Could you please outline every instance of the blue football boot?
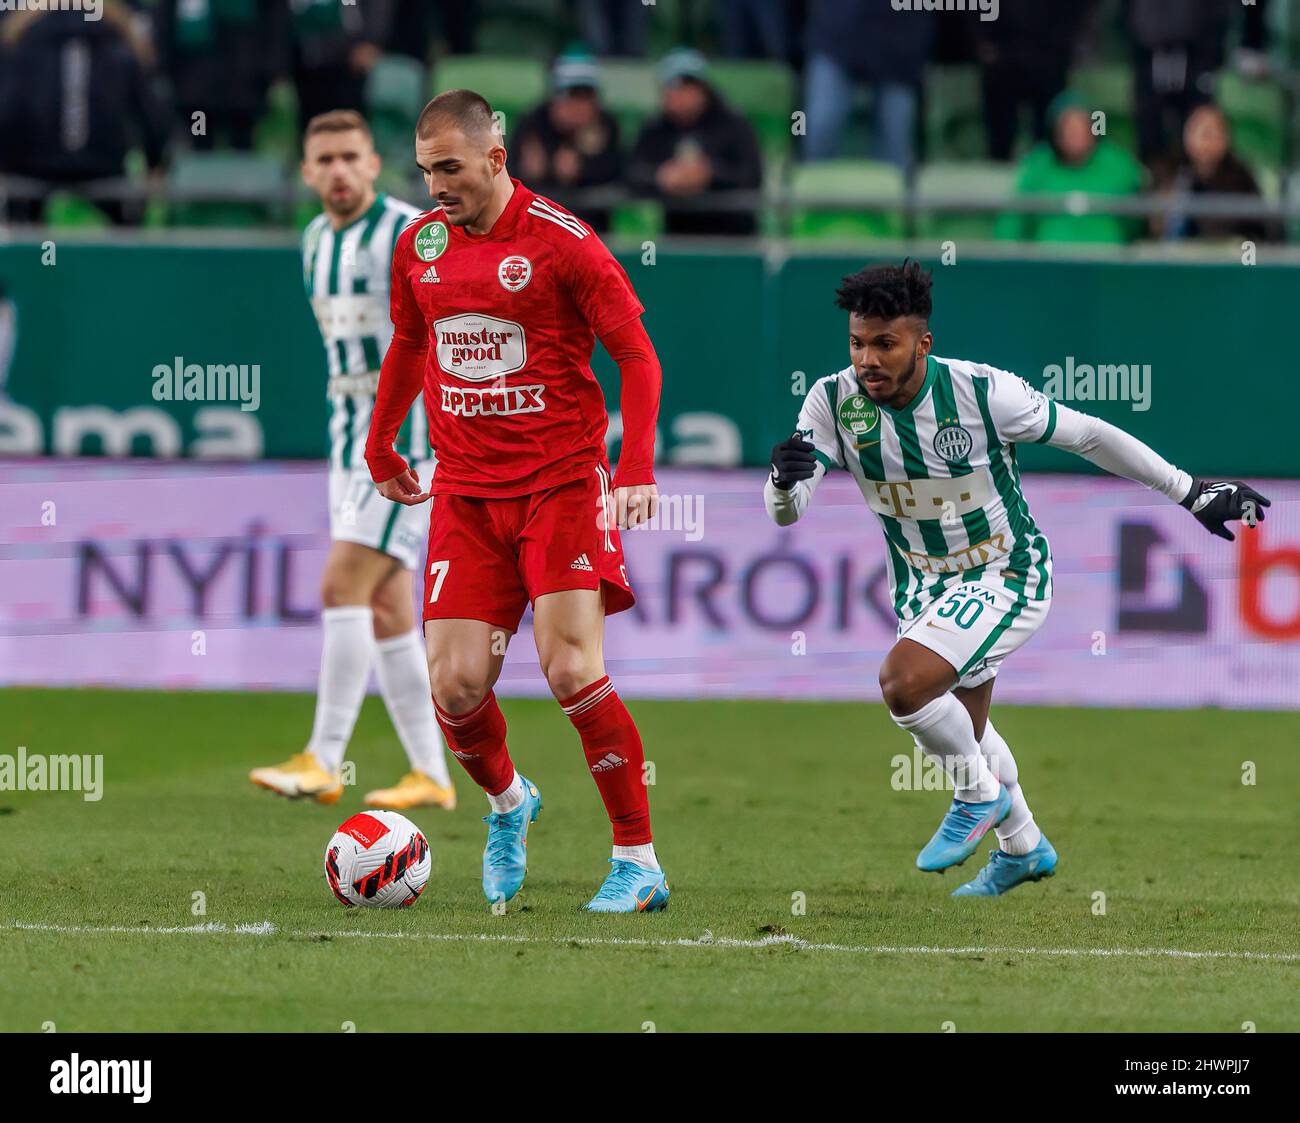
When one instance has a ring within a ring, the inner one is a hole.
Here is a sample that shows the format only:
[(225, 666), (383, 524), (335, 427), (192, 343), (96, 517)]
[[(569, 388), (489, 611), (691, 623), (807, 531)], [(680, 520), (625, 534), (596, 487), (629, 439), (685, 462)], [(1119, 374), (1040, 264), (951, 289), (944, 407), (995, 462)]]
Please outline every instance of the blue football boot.
[(538, 788), (520, 774), (524, 792), (523, 802), (510, 813), (492, 813), (483, 819), (489, 826), (486, 846), (483, 856), (483, 890), (490, 903), (510, 901), (522, 886), (526, 872), (526, 857), (527, 833), (529, 825), (536, 820), (543, 805)]
[(584, 907), (585, 911), (623, 913), (634, 913), (660, 911), (666, 908), (669, 900), (669, 890), (662, 870), (649, 870), (633, 862), (621, 859), (610, 859), (612, 868), (598, 892)]
[(991, 801), (969, 802), (954, 800), (935, 834), (917, 856), (916, 865), (922, 871), (939, 872), (965, 861), (975, 852), (986, 832), (1003, 821), (1011, 810), (1012, 800), (1005, 786), (999, 785), (998, 796)]
[(953, 892), (952, 896), (1000, 896), (1026, 881), (1037, 881), (1054, 875), (1057, 864), (1057, 853), (1044, 835), (1035, 848), (1027, 854), (1017, 856), (1009, 855), (999, 849), (992, 852), (988, 863), (973, 880), (960, 886)]

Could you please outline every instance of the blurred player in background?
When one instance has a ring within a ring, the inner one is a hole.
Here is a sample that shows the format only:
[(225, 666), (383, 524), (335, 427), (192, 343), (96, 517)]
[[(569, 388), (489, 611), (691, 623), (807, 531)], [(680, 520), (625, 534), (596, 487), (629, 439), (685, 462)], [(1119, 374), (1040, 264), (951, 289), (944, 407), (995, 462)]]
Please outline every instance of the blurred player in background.
[[(506, 746), (506, 724), (493, 692), (509, 641), (531, 601), (536, 647), (548, 685), (575, 727), (613, 827), (612, 869), (586, 909), (611, 912), (659, 911), (670, 893), (652, 843), (642, 744), (635, 725), (605, 672), (602, 653), (604, 617), (634, 604), (617, 531), (653, 518), (658, 500), (652, 467), (661, 373), (629, 278), (588, 225), (507, 174), (502, 136), (487, 101), (470, 90), (440, 93), (423, 111), (416, 126), (415, 155), (437, 207), (406, 228), (394, 252), (392, 290), (393, 341), (385, 359), (365, 458), (384, 497), (407, 504), (432, 503), (424, 612), (433, 695), (447, 741), (490, 804), (482, 884), (489, 901), (509, 901), (524, 883), (527, 830), (543, 805), (536, 785), (517, 773)], [(608, 421), (603, 396), (589, 364), (596, 337), (619, 365), (624, 433), (618, 471), (611, 482), (604, 444)], [(429, 491), (392, 442), (422, 388), (439, 465)]]
[[(340, 770), (374, 664), (382, 696), (409, 760), (411, 769), (394, 787), (368, 792), (366, 805), (398, 809), (429, 805), (454, 809), (455, 798), (431, 701), (423, 644), (414, 626), (412, 577), (428, 527), (428, 504), (409, 506), (388, 501), (374, 491), (363, 457), (382, 358), (392, 335), (388, 290), (394, 245), (416, 209), (374, 190), (381, 165), (364, 118), (349, 109), (320, 114), (308, 123), (304, 140), (303, 179), (320, 197), (325, 211), (308, 225), (303, 236), (303, 280), (325, 344), (330, 408), (330, 520), (332, 544), (322, 580), (324, 641), (314, 726), (307, 748), (284, 764), (251, 772), (252, 782), (283, 795), (333, 803), (341, 796)], [(432, 472), (424, 411), (417, 406), (404, 413), (394, 440), (427, 474)]]
[(979, 363), (931, 356), (931, 276), (915, 262), (869, 268), (844, 279), (836, 301), (848, 314), (851, 365), (817, 381), (805, 400), (794, 436), (776, 445), (764, 497), (768, 513), (781, 526), (803, 516), (823, 475), (834, 466), (848, 470), (884, 529), (898, 639), (879, 670), (882, 694), (896, 723), (947, 771), (956, 795), (938, 830), (916, 858), (920, 870), (938, 872), (968, 860), (990, 828), (999, 840), (986, 867), (953, 894), (991, 896), (1054, 874), (1058, 856), (1029, 810), (1012, 752), (988, 718), (995, 677), (1003, 660), (1027, 641), (1046, 620), (1052, 596), (1052, 558), (1047, 540), (1034, 521), (1021, 489), (1014, 445), (1033, 441), (1075, 453), (1110, 473), (1142, 483), (1188, 508), (1211, 533), (1232, 540), (1228, 519), (1262, 520), (1269, 500), (1240, 482), (1196, 481), (1135, 438), (1106, 422), (1058, 404), (1011, 373)]

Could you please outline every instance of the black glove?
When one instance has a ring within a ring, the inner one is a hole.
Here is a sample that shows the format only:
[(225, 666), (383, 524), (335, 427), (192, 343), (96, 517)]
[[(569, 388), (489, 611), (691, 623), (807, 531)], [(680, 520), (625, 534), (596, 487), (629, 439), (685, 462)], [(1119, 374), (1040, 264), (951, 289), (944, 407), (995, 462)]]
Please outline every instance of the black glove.
[(814, 475), (816, 466), (815, 447), (796, 433), (789, 438), (777, 444), (772, 451), (771, 468), (771, 480), (779, 490), (787, 491), (798, 481), (809, 479)]
[(1235, 540), (1235, 535), (1225, 525), (1229, 520), (1243, 519), (1248, 527), (1265, 518), (1264, 508), (1271, 505), (1268, 499), (1241, 481), (1208, 481), (1196, 479), (1188, 495), (1180, 504), (1192, 512), (1196, 519), (1212, 533), (1230, 541)]

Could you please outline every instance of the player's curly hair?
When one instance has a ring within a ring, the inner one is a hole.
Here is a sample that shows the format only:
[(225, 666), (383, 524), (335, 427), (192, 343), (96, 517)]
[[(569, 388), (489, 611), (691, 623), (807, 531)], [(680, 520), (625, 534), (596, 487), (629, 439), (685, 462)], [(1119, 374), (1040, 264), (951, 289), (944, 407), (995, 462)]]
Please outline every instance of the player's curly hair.
[(893, 319), (902, 316), (916, 316), (927, 322), (932, 310), (932, 274), (915, 261), (906, 258), (902, 265), (873, 265), (845, 277), (836, 294), (836, 303), (839, 308), (865, 318)]

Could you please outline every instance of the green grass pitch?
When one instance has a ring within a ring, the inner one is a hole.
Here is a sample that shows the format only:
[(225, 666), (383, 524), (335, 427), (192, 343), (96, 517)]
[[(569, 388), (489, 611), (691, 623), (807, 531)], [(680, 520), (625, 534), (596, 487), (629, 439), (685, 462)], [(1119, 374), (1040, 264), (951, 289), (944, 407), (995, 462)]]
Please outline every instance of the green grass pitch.
[[(1300, 1031), (1296, 802), (1300, 787), (1300, 714), (995, 708), (996, 721), (1016, 752), (1030, 805), (1062, 857), (1057, 877), (995, 900), (951, 900), (947, 894), (982, 865), (990, 844), (958, 871), (924, 876), (912, 864), (947, 803), (943, 791), (895, 791), (891, 758), (911, 747), (879, 705), (742, 702), (631, 702), (657, 773), (652, 799), (658, 845), (674, 896), (661, 915), (596, 917), (578, 911), (606, 871), (608, 828), (574, 732), (554, 703), (505, 701), (516, 762), (542, 789), (547, 807), (530, 835), (529, 881), (506, 915), (494, 917), (480, 894), (483, 804), (456, 764), (461, 809), (413, 814), (432, 844), (433, 877), (411, 910), (343, 910), (322, 878), (323, 849), (336, 824), (360, 807), (364, 789), (394, 780), (405, 763), (378, 699), (368, 699), (352, 748), (359, 779), (336, 807), (286, 801), (250, 786), (245, 772), (295, 752), (310, 726), (312, 699), (301, 695), (163, 694), (9, 689), (0, 695), (1, 752), (104, 754), (104, 798), (88, 803), (77, 793), (0, 792), (0, 1029), (9, 1031), (218, 1030), (584, 1030), (848, 1030), (1179, 1031)], [(206, 932), (137, 931), (200, 924), (226, 927)], [(243, 935), (234, 926), (265, 923), (275, 932)], [(1175, 957), (1155, 951), (1218, 952), (1218, 957)], [(1255, 762), (1256, 783), (1242, 784), (1244, 761)], [(192, 913), (195, 892), (206, 895), (206, 915)]]

